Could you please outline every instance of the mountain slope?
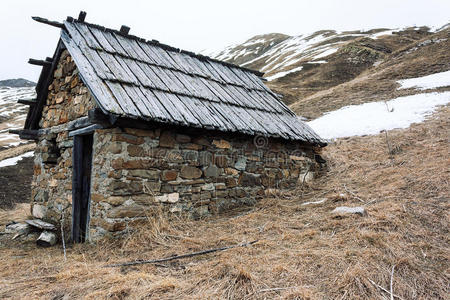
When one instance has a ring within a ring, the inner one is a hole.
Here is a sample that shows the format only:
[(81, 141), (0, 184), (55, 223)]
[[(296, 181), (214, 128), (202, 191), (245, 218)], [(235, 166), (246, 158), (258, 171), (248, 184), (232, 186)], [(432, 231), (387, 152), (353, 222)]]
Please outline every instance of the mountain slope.
[[(339, 32), (331, 30), (322, 30), (312, 34), (289, 37), (279, 34), (260, 35), (250, 39), (241, 45), (234, 45), (216, 54), (216, 58), (265, 72), (269, 87), (284, 96), (283, 101), (290, 105), (294, 111), (308, 119), (315, 118), (326, 112), (353, 103), (376, 99), (379, 93), (392, 93), (397, 90), (395, 80), (449, 70), (448, 37), (450, 28), (444, 26), (436, 32), (430, 31), (428, 27), (397, 29), (375, 29), (363, 32), (359, 31)], [(360, 87), (357, 91), (341, 86), (351, 82)], [(335, 94), (336, 89), (340, 92)]]
[(37, 84), (33, 82), (22, 78), (17, 78), (19, 79), (12, 79), (0, 80), (0, 87), (32, 87), (36, 85)]
[(35, 97), (35, 87), (0, 87), (0, 151), (4, 148), (15, 146), (26, 141), (22, 140), (21, 141), (17, 135), (9, 134), (9, 129), (17, 129), (22, 128), (25, 120), (28, 109), (28, 105), (18, 104), (17, 99), (31, 98)]

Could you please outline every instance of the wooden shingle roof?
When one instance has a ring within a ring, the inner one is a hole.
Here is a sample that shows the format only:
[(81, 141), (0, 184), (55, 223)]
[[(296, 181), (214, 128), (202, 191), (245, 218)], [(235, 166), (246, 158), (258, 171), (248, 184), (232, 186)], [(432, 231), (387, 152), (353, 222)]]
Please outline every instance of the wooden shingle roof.
[(61, 32), (61, 40), (76, 63), (81, 78), (104, 113), (127, 118), (139, 119), (175, 125), (280, 138), (323, 145), (324, 141), (307, 125), (298, 119), (296, 115), (269, 89), (265, 86), (261, 78), (261, 73), (250, 70), (161, 44), (156, 41), (149, 41), (129, 35), (125, 32), (114, 30), (69, 18), (63, 24)]

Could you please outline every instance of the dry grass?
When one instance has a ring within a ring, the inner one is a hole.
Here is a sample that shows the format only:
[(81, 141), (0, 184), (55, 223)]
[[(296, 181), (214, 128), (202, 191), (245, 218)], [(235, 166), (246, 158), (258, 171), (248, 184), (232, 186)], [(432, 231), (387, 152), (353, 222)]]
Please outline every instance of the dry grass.
[[(391, 267), (395, 266), (393, 281), (394, 293), (404, 299), (448, 299), (449, 289), (449, 169), (449, 107), (440, 110), (434, 119), (407, 129), (388, 132), (395, 152), (392, 156), (388, 154), (384, 134), (341, 140), (327, 148), (323, 156), (329, 160), (329, 171), (319, 179), (314, 187), (304, 187), (293, 194), (261, 201), (255, 207), (233, 211), (229, 214), (196, 221), (172, 218), (170, 221), (162, 216), (149, 220), (148, 224), (121, 240), (109, 240), (93, 245), (76, 245), (68, 250), (68, 258), (65, 263), (60, 246), (49, 249), (36, 249), (32, 243), (24, 244), (0, 239), (0, 297), (4, 298), (95, 299), (100, 298), (208, 299), (389, 299), (389, 295), (374, 285), (371, 281), (389, 290)], [(103, 268), (108, 263), (163, 257), (248, 241), (260, 239), (255, 245), (176, 261), (162, 265), (146, 265), (123, 268)], [(341, 205), (352, 206), (365, 205), (369, 216), (332, 217), (330, 210)], [(325, 203), (314, 205), (300, 205), (324, 197), (328, 199)]]

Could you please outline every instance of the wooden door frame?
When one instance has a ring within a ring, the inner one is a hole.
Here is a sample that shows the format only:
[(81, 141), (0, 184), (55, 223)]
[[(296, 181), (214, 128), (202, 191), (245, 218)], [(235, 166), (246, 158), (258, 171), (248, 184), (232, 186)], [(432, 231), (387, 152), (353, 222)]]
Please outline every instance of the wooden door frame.
[(78, 135), (73, 135), (72, 172), (72, 232), (72, 241), (77, 243), (86, 241), (89, 237), (90, 205), (90, 195), (93, 153), (93, 134), (92, 132), (88, 134)]

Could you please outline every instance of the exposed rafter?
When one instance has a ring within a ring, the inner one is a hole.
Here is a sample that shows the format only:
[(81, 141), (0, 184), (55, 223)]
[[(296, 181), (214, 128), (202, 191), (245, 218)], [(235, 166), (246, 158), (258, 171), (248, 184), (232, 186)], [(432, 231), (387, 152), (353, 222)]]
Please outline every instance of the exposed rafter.
[(33, 20), (38, 22), (41, 23), (45, 24), (59, 28), (63, 28), (64, 27), (63, 23), (57, 22), (58, 21), (53, 21), (40, 17), (36, 16), (31, 18), (33, 19)]

